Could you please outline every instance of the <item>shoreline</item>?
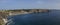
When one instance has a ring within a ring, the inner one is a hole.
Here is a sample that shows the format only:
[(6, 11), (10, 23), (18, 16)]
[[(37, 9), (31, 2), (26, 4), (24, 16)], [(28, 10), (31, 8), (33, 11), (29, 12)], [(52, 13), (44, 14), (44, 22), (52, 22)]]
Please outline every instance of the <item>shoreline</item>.
[(2, 15), (0, 17), (2, 17), (1, 21), (2, 19), (4, 22), (4, 23), (8, 22), (7, 17), (10, 16), (18, 15), (23, 14), (35, 13), (42, 12), (40, 13), (44, 12), (48, 12), (50, 10), (46, 10), (42, 9), (44, 10), (39, 9), (41, 10), (37, 9), (33, 9), (29, 10), (12, 10), (0, 11), (0, 15)]

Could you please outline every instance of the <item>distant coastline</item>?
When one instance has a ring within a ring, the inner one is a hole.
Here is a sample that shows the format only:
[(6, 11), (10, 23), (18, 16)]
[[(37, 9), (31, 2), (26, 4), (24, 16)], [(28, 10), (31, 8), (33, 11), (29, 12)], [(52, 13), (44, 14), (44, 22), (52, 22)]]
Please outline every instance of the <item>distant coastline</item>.
[(6, 16), (10, 15), (14, 15), (21, 14), (33, 13), (35, 13), (42, 12), (40, 13), (45, 12), (49, 12), (49, 10), (45, 9), (22, 9), (18, 10), (6, 10), (0, 11), (0, 14), (1, 12), (3, 16), (3, 12)]

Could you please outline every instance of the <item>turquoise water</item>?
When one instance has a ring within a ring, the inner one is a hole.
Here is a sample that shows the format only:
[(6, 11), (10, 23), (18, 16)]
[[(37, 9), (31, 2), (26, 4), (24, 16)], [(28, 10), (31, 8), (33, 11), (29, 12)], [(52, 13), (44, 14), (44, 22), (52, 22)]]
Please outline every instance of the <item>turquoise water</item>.
[(8, 18), (9, 19), (7, 20), (12, 19), (13, 22), (8, 25), (60, 25), (60, 11), (50, 11), (52, 12), (47, 13), (49, 12), (45, 13), (37, 13), (25, 14), (13, 16)]

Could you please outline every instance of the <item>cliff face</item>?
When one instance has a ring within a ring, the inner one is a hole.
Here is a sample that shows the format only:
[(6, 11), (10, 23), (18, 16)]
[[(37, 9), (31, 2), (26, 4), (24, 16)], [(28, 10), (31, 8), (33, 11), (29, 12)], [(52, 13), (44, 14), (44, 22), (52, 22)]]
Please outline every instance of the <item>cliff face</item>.
[(0, 12), (0, 25), (5, 25), (5, 21), (2, 19), (7, 19), (7, 17), (8, 13), (2, 12)]
[(49, 10), (45, 9), (30, 9), (28, 10), (10, 10), (9, 15), (11, 15), (22, 14), (34, 13), (40, 13), (45, 12), (49, 12)]
[(40, 12), (38, 13), (42, 12), (40, 13), (45, 12), (49, 12), (49, 10), (45, 9), (23, 9), (21, 10), (7, 10), (3, 12), (0, 12), (0, 14), (3, 18), (7, 18), (5, 17), (9, 15), (21, 14), (24, 14), (27, 13), (25, 14), (30, 13), (36, 13)]

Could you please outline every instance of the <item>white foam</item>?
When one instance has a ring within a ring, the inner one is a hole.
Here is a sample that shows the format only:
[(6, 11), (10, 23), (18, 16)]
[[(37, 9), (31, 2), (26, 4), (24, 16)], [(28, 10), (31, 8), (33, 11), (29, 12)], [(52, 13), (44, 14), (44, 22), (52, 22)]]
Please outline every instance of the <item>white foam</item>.
[(7, 23), (7, 20), (3, 18), (4, 23)]

